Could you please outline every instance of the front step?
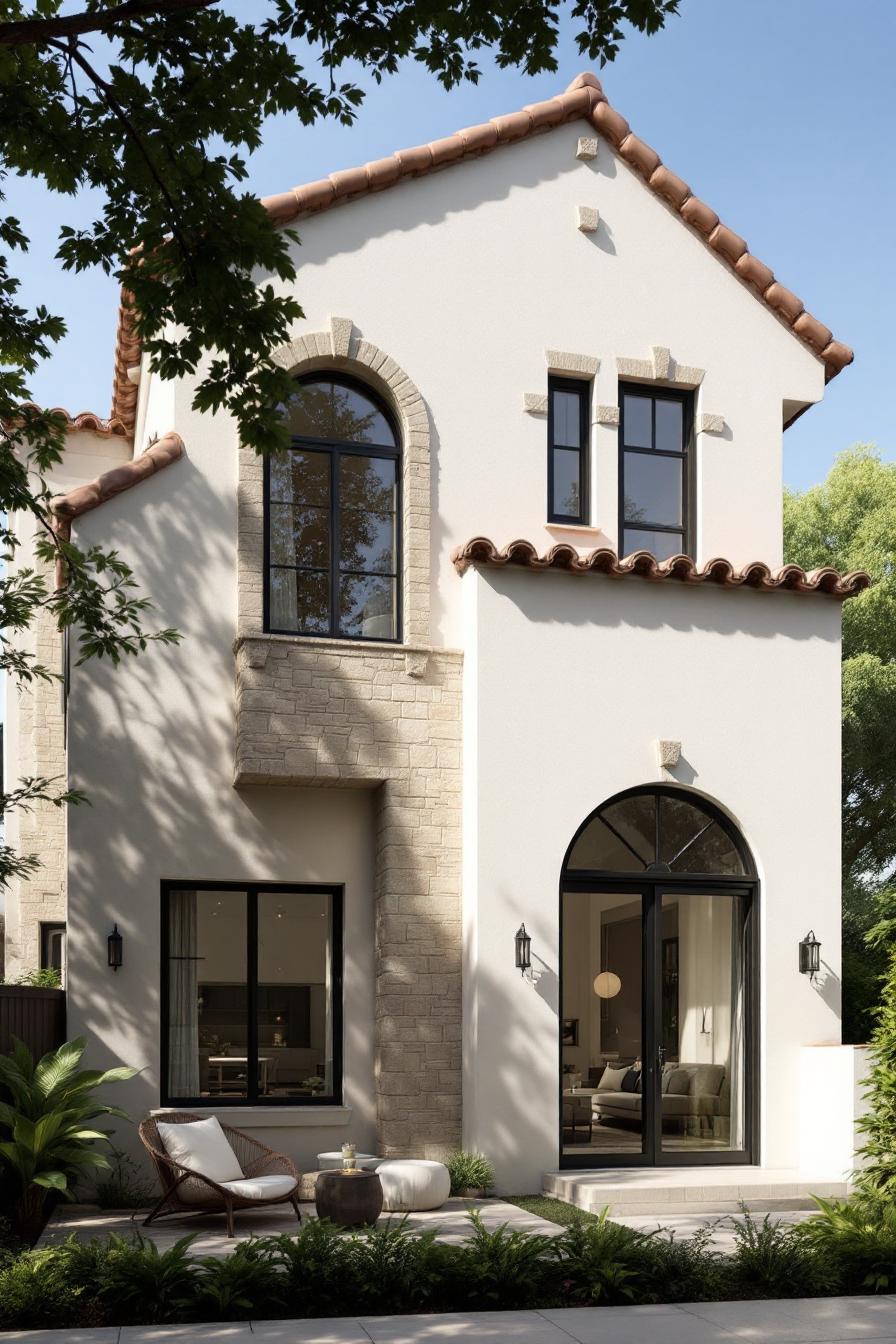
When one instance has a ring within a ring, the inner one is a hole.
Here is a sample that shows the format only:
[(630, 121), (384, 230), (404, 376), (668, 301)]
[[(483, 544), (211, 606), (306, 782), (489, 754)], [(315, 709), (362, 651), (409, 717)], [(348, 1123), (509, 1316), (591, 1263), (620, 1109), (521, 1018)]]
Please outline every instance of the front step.
[(594, 1214), (606, 1207), (612, 1215), (620, 1216), (701, 1213), (736, 1213), (744, 1206), (757, 1213), (815, 1208), (813, 1197), (845, 1198), (850, 1191), (846, 1180), (830, 1176), (814, 1179), (799, 1171), (750, 1167), (690, 1167), (686, 1168), (624, 1168), (547, 1171), (543, 1178), (543, 1193)]

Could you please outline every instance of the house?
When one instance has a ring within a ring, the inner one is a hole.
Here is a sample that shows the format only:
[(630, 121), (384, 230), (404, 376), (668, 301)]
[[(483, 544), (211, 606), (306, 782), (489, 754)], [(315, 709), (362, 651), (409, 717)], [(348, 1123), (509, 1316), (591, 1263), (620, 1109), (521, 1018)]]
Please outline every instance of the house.
[(851, 1159), (852, 1103), (840, 1050), (839, 727), (841, 606), (867, 579), (782, 566), (782, 433), (853, 356), (634, 133), (588, 73), (552, 100), (268, 200), (277, 223), (301, 226), (298, 289), (306, 316), (275, 360), (295, 373), (291, 453), (266, 463), (240, 446), (229, 416), (196, 413), (191, 379), (164, 383), (151, 374), (122, 310), (111, 421), (73, 422), (55, 510), (80, 543), (115, 547), (135, 569), (158, 623), (183, 635), (116, 670), (98, 662), (69, 670), (64, 707), (45, 689), (9, 701), (8, 771), (66, 745), (69, 783), (90, 795), (48, 842), (45, 869), (12, 892), (7, 958), (20, 966), (38, 957), (44, 928), (66, 921), (69, 1032), (88, 1036), (93, 1059), (139, 1065), (123, 1104), (134, 1116), (164, 1106), (226, 1114), (305, 1166), (350, 1137), (365, 1151), (435, 1157), (462, 1144), (492, 1157), (502, 1190), (537, 1190), (546, 1171), (675, 1166), (696, 1186), (719, 1164), (793, 1173), (811, 1160), (839, 1174)]

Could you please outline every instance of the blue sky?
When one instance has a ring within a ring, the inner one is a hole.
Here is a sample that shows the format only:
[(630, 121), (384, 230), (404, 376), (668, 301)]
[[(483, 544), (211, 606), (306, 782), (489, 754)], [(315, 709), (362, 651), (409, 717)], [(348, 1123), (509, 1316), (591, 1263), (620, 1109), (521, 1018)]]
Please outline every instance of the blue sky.
[[(785, 436), (785, 481), (801, 489), (823, 478), (836, 454), (854, 441), (876, 442), (886, 458), (896, 458), (896, 440), (888, 390), (892, 377), (894, 284), (890, 245), (893, 230), (896, 0), (694, 0), (681, 0), (681, 14), (655, 37), (628, 36), (615, 63), (598, 72), (609, 97), (643, 138), (690, 184), (838, 337), (854, 347), (857, 361), (830, 385), (824, 403), (808, 412)], [(325, 122), (309, 129), (283, 117), (270, 121), (263, 146), (250, 162), (250, 189), (267, 194), (447, 133), (560, 91), (589, 63), (577, 55), (569, 23), (562, 34), (558, 72), (528, 80), (515, 71), (496, 71), (486, 59), (481, 83), (446, 94), (423, 68), (411, 64), (379, 88), (373, 85), (353, 129)], [(68, 322), (69, 335), (31, 383), (35, 398), (45, 403), (108, 414), (117, 293), (113, 282), (98, 274), (65, 275), (52, 260), (58, 223), (89, 224), (96, 202), (48, 196), (38, 184), (14, 179), (6, 183), (8, 209), (20, 217), (33, 245), (29, 258), (17, 261), (25, 302), (45, 302)], [(233, 5), (237, 12), (250, 13), (252, 2)]]

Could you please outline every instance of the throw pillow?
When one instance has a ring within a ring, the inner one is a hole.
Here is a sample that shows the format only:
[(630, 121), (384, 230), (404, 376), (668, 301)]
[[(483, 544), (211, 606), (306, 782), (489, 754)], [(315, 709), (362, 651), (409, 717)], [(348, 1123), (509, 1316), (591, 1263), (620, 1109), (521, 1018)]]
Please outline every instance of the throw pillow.
[(687, 1095), (690, 1089), (691, 1075), (686, 1069), (673, 1069), (668, 1076), (668, 1084), (664, 1090), (671, 1095)]
[(242, 1179), (244, 1174), (236, 1155), (226, 1137), (216, 1116), (184, 1124), (158, 1122), (158, 1132), (167, 1154), (176, 1162), (211, 1179), (217, 1183)]
[(621, 1089), (624, 1092), (638, 1092), (640, 1084), (640, 1071), (633, 1067), (628, 1070), (622, 1082)]
[(598, 1093), (611, 1091), (616, 1092), (622, 1090), (622, 1082), (629, 1070), (628, 1065), (621, 1068), (615, 1068), (607, 1067), (604, 1072), (597, 1086)]

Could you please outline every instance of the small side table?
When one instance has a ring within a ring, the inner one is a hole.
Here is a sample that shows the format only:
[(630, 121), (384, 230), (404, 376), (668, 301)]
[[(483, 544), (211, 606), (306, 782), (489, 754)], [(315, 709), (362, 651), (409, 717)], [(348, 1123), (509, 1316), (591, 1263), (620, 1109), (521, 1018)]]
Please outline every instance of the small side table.
[(315, 1204), (318, 1217), (328, 1219), (339, 1227), (352, 1227), (375, 1224), (383, 1208), (383, 1192), (380, 1180), (375, 1172), (366, 1170), (351, 1171), (325, 1170), (318, 1175), (315, 1190)]

